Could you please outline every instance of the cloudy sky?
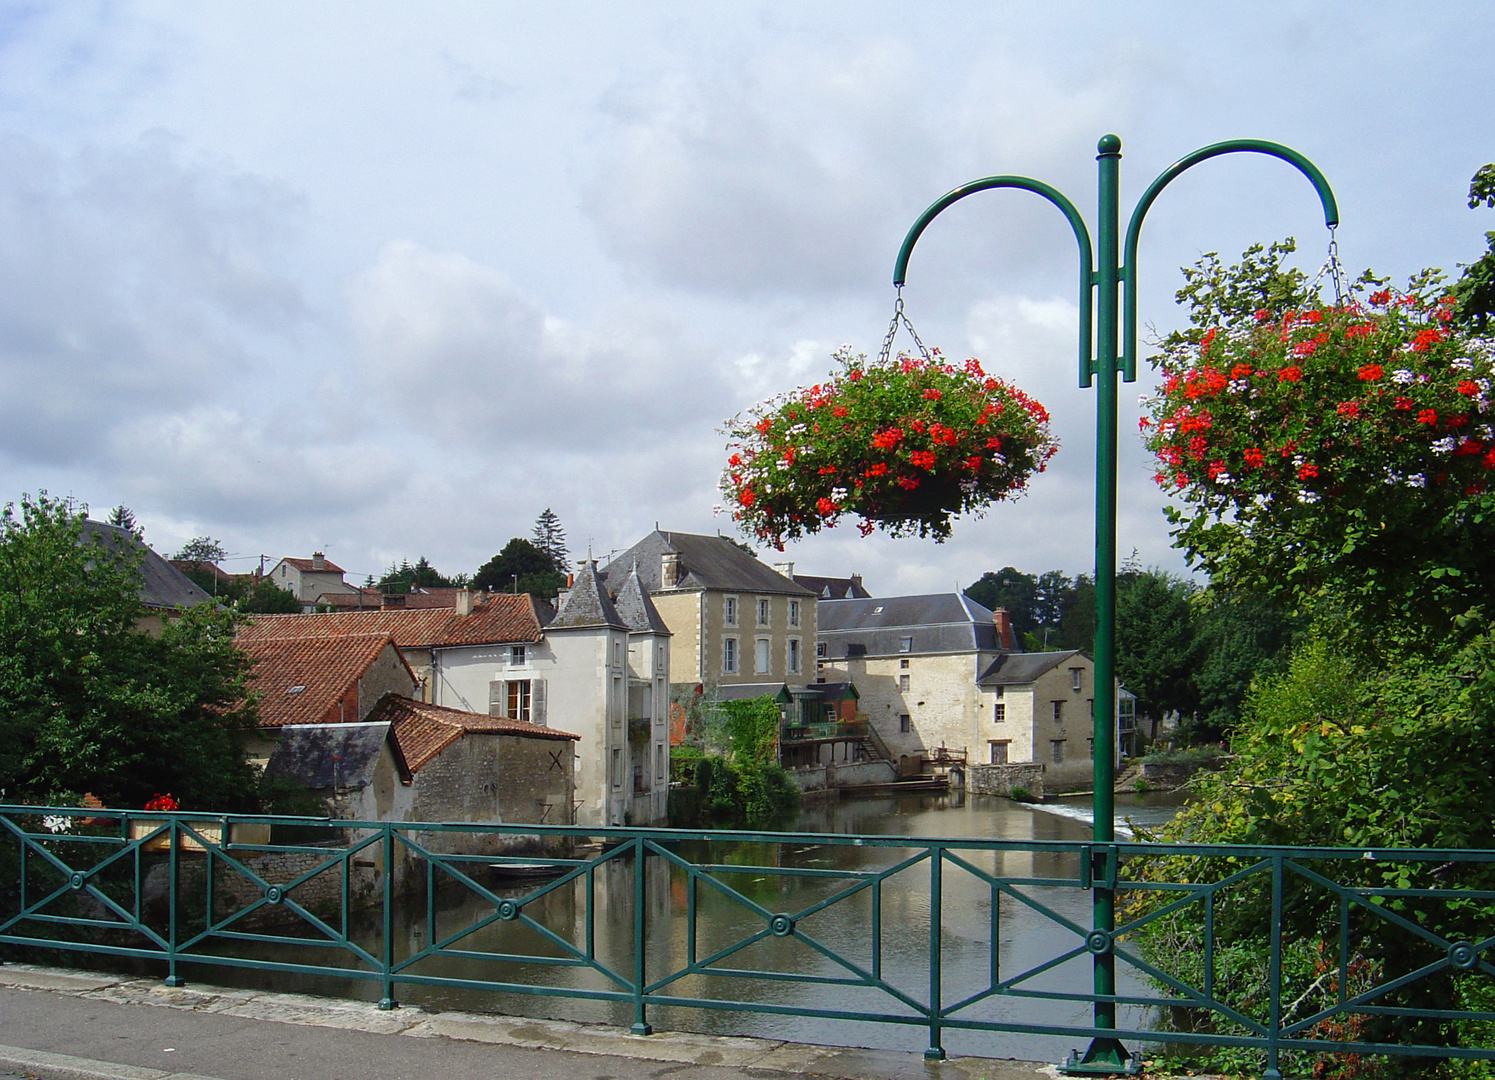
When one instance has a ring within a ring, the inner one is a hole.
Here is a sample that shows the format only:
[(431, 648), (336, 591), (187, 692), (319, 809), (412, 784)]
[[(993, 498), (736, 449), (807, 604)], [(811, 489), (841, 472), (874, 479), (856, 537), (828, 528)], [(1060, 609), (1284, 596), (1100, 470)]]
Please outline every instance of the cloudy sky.
[[(1095, 139), (1112, 130), (1124, 139), (1123, 207), (1175, 158), (1220, 138), (1270, 138), (1297, 147), (1324, 169), (1341, 201), (1344, 261), (1397, 276), (1477, 258), (1495, 213), (1465, 208), (1469, 175), (1495, 157), (1495, 101), (1489, 70), (1495, 10), (1472, 4), (1171, 4), (957, 3), (192, 3), (0, 3), (0, 497), (46, 489), (93, 506), (130, 505), (160, 552), (206, 533), (236, 553), (229, 570), (320, 549), (359, 578), (422, 553), (444, 571), (471, 571), (551, 506), (577, 554), (626, 548), (651, 527), (730, 532), (730, 520), (713, 516), (725, 418), (769, 394), (820, 379), (842, 341), (875, 352), (892, 309), (892, 261), (905, 229), (944, 190), (988, 173), (1025, 173), (1055, 184), (1093, 215)], [(1091, 568), (1094, 395), (1074, 385), (1075, 255), (1063, 218), (1034, 197), (1007, 191), (967, 200), (932, 226), (916, 251), (905, 296), (921, 335), (953, 357), (975, 354), (1049, 405), (1064, 448), (1027, 498), (960, 525), (949, 543), (860, 537), (848, 526), (789, 548), (804, 573), (862, 573), (876, 594), (948, 589), (1008, 564), (1033, 572)], [(1202, 254), (1293, 234), (1312, 273), (1328, 239), (1310, 186), (1281, 163), (1239, 157), (1201, 165), (1171, 186), (1149, 215), (1141, 259), (1143, 322), (1176, 326), (1177, 268)], [(1134, 430), (1143, 385), (1123, 387), (1120, 551), (1180, 570)]]

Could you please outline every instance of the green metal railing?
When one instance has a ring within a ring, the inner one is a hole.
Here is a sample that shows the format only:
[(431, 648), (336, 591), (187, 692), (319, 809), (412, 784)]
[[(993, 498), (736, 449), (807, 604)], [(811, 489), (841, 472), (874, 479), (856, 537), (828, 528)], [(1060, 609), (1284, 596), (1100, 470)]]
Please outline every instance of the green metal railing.
[(848, 738), (863, 738), (867, 736), (869, 726), (863, 721), (827, 721), (823, 722), (788, 723), (781, 726), (781, 740), (788, 741), (815, 739)]
[[(174, 986), (189, 963), (373, 982), (386, 1009), (396, 1007), (398, 987), (427, 986), (619, 1002), (634, 1033), (650, 1033), (649, 1010), (662, 1006), (802, 1016), (923, 1028), (930, 1057), (942, 1056), (948, 1030), (1095, 1038), (1102, 1028), (1077, 1018), (1104, 1002), (1131, 1019), (1102, 1033), (1146, 1042), (1255, 1048), (1272, 1074), (1284, 1052), (1342, 1052), (1495, 1059), (1478, 1033), (1495, 1030), (1492, 912), (1495, 852), (1096, 843), (418, 823), (0, 807), (0, 945), (159, 962)], [(1019, 914), (1042, 922), (1062, 944), (1041, 958), (1003, 959), (1003, 924)], [(1089, 985), (1090, 960), (1104, 953), (1131, 975), (1125, 988), (1100, 996)], [(1118, 896), (1118, 925), (1109, 931), (1085, 925), (1086, 896), (1098, 888)], [(945, 956), (981, 949), (978, 978), (946, 968)], [(1241, 944), (1255, 943), (1259, 978), (1239, 978)], [(492, 875), (543, 870), (552, 877), (499, 887)], [(1293, 966), (1309, 945), (1318, 965), (1305, 974)], [(1007, 1006), (1019, 999), (1046, 1005), (1022, 1017)], [(547, 853), (517, 855), (516, 838)], [(776, 987), (770, 1000), (743, 990)], [(779, 906), (792, 880), (796, 902)]]

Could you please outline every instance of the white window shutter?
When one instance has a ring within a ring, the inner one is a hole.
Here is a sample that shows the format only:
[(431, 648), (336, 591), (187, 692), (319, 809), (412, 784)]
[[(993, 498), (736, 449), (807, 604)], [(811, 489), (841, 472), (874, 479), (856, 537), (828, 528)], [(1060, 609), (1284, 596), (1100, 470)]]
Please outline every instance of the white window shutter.
[(546, 680), (537, 678), (531, 680), (531, 721), (541, 726), (547, 726), (546, 705)]
[(507, 682), (503, 680), (492, 680), (489, 685), (489, 707), (488, 711), (490, 716), (501, 717), (507, 716)]

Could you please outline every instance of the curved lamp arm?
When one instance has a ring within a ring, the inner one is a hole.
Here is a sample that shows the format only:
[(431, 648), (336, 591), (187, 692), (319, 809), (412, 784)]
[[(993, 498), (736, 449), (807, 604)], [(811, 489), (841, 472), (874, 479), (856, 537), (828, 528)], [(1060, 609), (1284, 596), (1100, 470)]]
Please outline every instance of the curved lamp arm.
[(1154, 180), (1136, 206), (1130, 219), (1125, 239), (1123, 267), (1124, 289), (1124, 325), (1123, 378), (1127, 383), (1136, 381), (1137, 266), (1136, 255), (1141, 225), (1146, 213), (1161, 190), (1180, 174), (1200, 162), (1221, 155), (1240, 152), (1257, 153), (1278, 158), (1296, 167), (1313, 185), (1321, 200), (1326, 226), (1333, 228), (1340, 222), (1337, 204), (1327, 179), (1310, 160), (1291, 148), (1274, 142), (1242, 139), (1220, 142), (1196, 150), (1173, 164)]
[(989, 189), (1012, 188), (1029, 191), (1039, 195), (1055, 205), (1067, 218), (1078, 242), (1080, 258), (1079, 335), (1079, 386), (1089, 388), (1094, 368), (1091, 347), (1093, 320), (1092, 306), (1093, 262), (1091, 241), (1083, 219), (1072, 203), (1056, 189), (1040, 181), (1018, 176), (993, 176), (977, 180), (954, 189), (929, 206), (909, 230), (897, 255), (893, 284), (900, 288), (905, 284), (907, 266), (913, 248), (923, 231), (938, 214), (966, 196)]

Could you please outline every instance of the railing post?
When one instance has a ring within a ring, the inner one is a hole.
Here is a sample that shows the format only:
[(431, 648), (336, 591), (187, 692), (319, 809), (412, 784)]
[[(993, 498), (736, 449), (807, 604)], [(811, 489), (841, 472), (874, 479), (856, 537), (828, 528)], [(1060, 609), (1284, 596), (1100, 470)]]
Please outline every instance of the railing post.
[(381, 957), (383, 996), (377, 1006), (382, 1012), (398, 1008), (398, 1002), (394, 996), (393, 973), (394, 960), (393, 929), (394, 826), (386, 821), (382, 826), (383, 879), (382, 884), (382, 946)]
[(163, 981), (167, 987), (183, 987), (186, 981), (177, 974), (178, 915), (179, 899), (179, 872), (180, 822), (172, 817), (168, 834), (170, 842), (168, 861), (169, 871), (168, 898), (168, 975)]
[(634, 840), (634, 892), (633, 977), (634, 1019), (630, 1030), (633, 1035), (652, 1035), (652, 1028), (646, 1021), (644, 994), (646, 972), (645, 959), (646, 937), (645, 915), (646, 887), (644, 868), (646, 853), (643, 835), (637, 835)]
[(929, 1046), (924, 1053), (925, 1060), (942, 1061), (946, 1055), (942, 1045), (942, 1027), (941, 1023), (942, 1001), (941, 947), (942, 925), (942, 875), (943, 847), (935, 846), (930, 849), (930, 916), (929, 939)]
[(1283, 857), (1279, 854), (1272, 857), (1272, 888), (1269, 969), (1269, 1024), (1266, 1068), (1263, 1073), (1263, 1080), (1281, 1080), (1282, 1075), (1280, 1071), (1281, 1001), (1282, 980), (1281, 975), (1283, 884)]

